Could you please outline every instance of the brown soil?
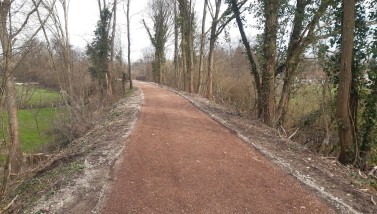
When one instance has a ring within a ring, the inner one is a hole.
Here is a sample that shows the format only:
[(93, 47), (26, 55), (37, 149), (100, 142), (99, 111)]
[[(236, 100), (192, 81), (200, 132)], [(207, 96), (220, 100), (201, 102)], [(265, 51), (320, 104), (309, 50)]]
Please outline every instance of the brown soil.
[(103, 213), (233, 213), (335, 213), (336, 209), (317, 196), (312, 190), (303, 185), (259, 152), (237, 136), (236, 133), (218, 123), (184, 99), (177, 95), (150, 84), (138, 83), (138, 87), (143, 90), (145, 98), (138, 123), (127, 143), (122, 163), (118, 166), (115, 176), (115, 180), (111, 191), (104, 206)]

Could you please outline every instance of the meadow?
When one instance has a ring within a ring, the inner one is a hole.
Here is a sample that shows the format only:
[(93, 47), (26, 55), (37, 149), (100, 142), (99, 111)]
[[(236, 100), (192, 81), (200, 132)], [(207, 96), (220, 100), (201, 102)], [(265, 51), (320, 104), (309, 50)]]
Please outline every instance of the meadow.
[[(39, 87), (40, 86), (17, 86), (19, 111), (18, 112), (19, 121), (20, 139), (23, 153), (34, 153), (41, 152), (46, 144), (53, 141), (53, 137), (48, 133), (51, 127), (56, 114), (62, 111), (60, 107), (61, 97), (59, 92), (54, 91)], [(8, 126), (7, 121), (7, 115), (5, 112), (1, 120), (2, 127), (0, 130), (0, 137), (7, 139), (6, 131)]]

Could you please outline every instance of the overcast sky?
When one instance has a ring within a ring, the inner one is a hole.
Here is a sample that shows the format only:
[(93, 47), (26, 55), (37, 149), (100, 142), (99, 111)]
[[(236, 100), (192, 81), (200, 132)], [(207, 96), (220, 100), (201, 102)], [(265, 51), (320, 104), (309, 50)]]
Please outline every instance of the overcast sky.
[[(86, 45), (92, 40), (97, 22), (99, 18), (99, 13), (97, 0), (70, 0), (69, 23), (71, 42), (74, 46), (85, 50)], [(143, 16), (143, 12), (147, 4), (147, 0), (131, 0), (130, 15), (131, 13), (131, 49), (132, 57), (134, 60), (141, 57), (141, 51), (151, 45), (144, 28), (141, 23)], [(122, 34), (121, 38), (122, 46), (126, 47), (127, 43), (126, 32), (126, 17), (123, 8), (123, 2), (118, 7), (118, 20), (117, 18), (118, 29)]]
[[(71, 42), (74, 46), (83, 49), (85, 49), (87, 43), (91, 41), (93, 37), (96, 24), (98, 20), (98, 7), (97, 0), (70, 0), (69, 21)], [(142, 22), (143, 18), (147, 17), (147, 2), (150, 0), (131, 0), (130, 15), (131, 13), (131, 52), (132, 60), (136, 60), (142, 57), (142, 51), (147, 48), (151, 47), (150, 41)], [(122, 33), (121, 40), (124, 50), (126, 50), (127, 41), (126, 34), (126, 19), (123, 7), (123, 3), (119, 3), (117, 16), (118, 30)], [(225, 44), (223, 38), (225, 37), (222, 35), (219, 40), (225, 48), (230, 45), (234, 45), (238, 43), (239, 34), (236, 28), (232, 27), (230, 33), (232, 40), (231, 44)], [(196, 13), (198, 25), (201, 24), (203, 5), (203, 0), (195, 0), (196, 9)], [(210, 15), (207, 13), (207, 28), (209, 27)], [(248, 24), (254, 24), (249, 22), (252, 20), (248, 20)], [(172, 43), (168, 48), (172, 49)], [(168, 54), (168, 58), (173, 57)], [(251, 30), (249, 27), (245, 30)], [(122, 52), (126, 55), (126, 51)], [(233, 27), (233, 24), (229, 25)]]

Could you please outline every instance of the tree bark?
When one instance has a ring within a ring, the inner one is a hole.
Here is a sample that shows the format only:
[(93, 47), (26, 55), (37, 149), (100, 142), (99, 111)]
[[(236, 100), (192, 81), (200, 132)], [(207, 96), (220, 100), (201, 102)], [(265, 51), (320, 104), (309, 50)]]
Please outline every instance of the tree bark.
[[(187, 69), (186, 64), (187, 60), (186, 55), (186, 40), (185, 33), (183, 32), (181, 32), (181, 47), (182, 67), (183, 79), (184, 91), (187, 91)], [(184, 28), (184, 26), (181, 27)]]
[(3, 68), (3, 76), (5, 84), (6, 103), (8, 115), (9, 131), (10, 139), (9, 152), (4, 169), (5, 179), (4, 181), (5, 183), (10, 174), (17, 174), (21, 171), (23, 160), (23, 156), (20, 143), (19, 136), (18, 111), (16, 101), (16, 94), (15, 85), (13, 79), (13, 67), (12, 44), (10, 34), (8, 31), (8, 23), (9, 25), (8, 15), (9, 15), (12, 2), (9, 0), (4, 0), (0, 6), (0, 36), (1, 44), (3, 52), (4, 63)]
[(130, 8), (130, 4), (131, 0), (127, 0), (127, 31), (128, 49), (128, 68), (129, 82), (130, 86), (129, 86), (132, 91), (133, 87), (132, 74), (131, 68), (132, 70), (131, 57), (131, 45), (130, 28), (130, 13), (129, 15)]
[(275, 87), (274, 83), (276, 58), (276, 42), (277, 38), (278, 18), (280, 0), (267, 0), (264, 4), (264, 14), (265, 18), (264, 35), (264, 40), (263, 53), (265, 61), (263, 66), (262, 83), (262, 99), (263, 119), (266, 124), (271, 125), (274, 119), (275, 111)]
[(72, 63), (72, 57), (70, 43), (68, 27), (68, 9), (69, 11), (68, 5), (66, 0), (63, 0), (63, 8), (64, 20), (65, 26), (64, 24), (65, 30), (64, 50), (66, 55), (65, 66), (67, 71), (68, 93), (69, 97), (68, 100), (71, 105), (74, 98), (73, 82)]
[(193, 29), (193, 25), (192, 18), (193, 20), (192, 13), (192, 1), (190, 0), (189, 3), (187, 12), (188, 16), (188, 32), (187, 30), (188, 37), (187, 35), (188, 43), (188, 52), (189, 56), (188, 60), (188, 67), (189, 85), (189, 93), (193, 93), (194, 91), (194, 76), (193, 72), (194, 66), (194, 59), (193, 34), (192, 27)]
[(338, 124), (339, 134), (340, 154), (338, 159), (343, 164), (353, 164), (356, 159), (356, 140), (354, 131), (355, 129), (354, 125), (351, 119), (350, 98), (352, 77), (352, 59), (354, 42), (355, 16), (355, 0), (343, 0), (343, 13), (342, 30), (341, 53), (341, 60), (339, 78), (339, 83), (336, 107), (336, 116)]
[(116, 30), (117, 12), (117, 0), (114, 0), (113, 2), (112, 17), (113, 15), (112, 31), (110, 41), (111, 41), (110, 48), (110, 69), (107, 69), (107, 76), (108, 80), (107, 85), (107, 91), (108, 95), (112, 96), (113, 94), (114, 87), (113, 86), (113, 77), (112, 73), (114, 68), (114, 64), (115, 48), (115, 38)]
[(188, 91), (190, 87), (190, 82), (186, 81), (191, 77), (188, 77), (188, 67), (187, 63), (188, 63), (187, 57), (188, 49), (188, 33), (187, 33), (189, 26), (188, 27), (189, 22), (188, 20), (189, 14), (188, 16), (187, 1), (185, 0), (180, 0), (178, 1), (179, 5), (179, 10), (181, 34), (181, 55), (183, 79), (184, 89), (186, 91)]
[(179, 62), (179, 57), (178, 53), (179, 49), (179, 45), (178, 41), (179, 33), (178, 16), (177, 11), (177, 0), (173, 0), (174, 2), (174, 66), (176, 85), (177, 89), (179, 89), (180, 85), (180, 81)]
[(210, 41), (208, 61), (208, 68), (207, 87), (207, 99), (212, 100), (213, 100), (213, 69), (214, 53), (215, 45), (217, 38), (217, 28), (219, 20), (220, 8), (222, 2), (221, 0), (217, 0), (215, 6), (215, 13), (212, 20), (210, 35)]
[(198, 75), (198, 79), (196, 93), (200, 94), (202, 79), (202, 75), (204, 56), (204, 47), (206, 31), (205, 28), (206, 16), (208, 4), (208, 0), (205, 0), (204, 3), (203, 12), (202, 25), (200, 41), (200, 49), (199, 58)]

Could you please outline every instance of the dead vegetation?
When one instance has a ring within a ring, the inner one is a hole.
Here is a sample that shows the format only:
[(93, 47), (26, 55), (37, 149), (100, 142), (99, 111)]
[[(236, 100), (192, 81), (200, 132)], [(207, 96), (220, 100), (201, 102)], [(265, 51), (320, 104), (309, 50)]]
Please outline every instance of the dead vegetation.
[(128, 97), (119, 101), (110, 108), (106, 108), (109, 112), (92, 123), (92, 128), (82, 137), (75, 140), (65, 149), (34, 165), (33, 169), (18, 178), (9, 189), (14, 189), (5, 196), (0, 204), (2, 210), (0, 213), (65, 213), (65, 210), (71, 210), (80, 209), (81, 214), (84, 208), (86, 213), (98, 211), (101, 205), (102, 198), (112, 178), (112, 172), (114, 165), (120, 157), (125, 145), (125, 141), (130, 133), (135, 123), (143, 97), (141, 90), (137, 90), (130, 93)]
[(168, 90), (175, 92), (188, 100), (221, 124), (237, 133), (237, 135), (247, 143), (259, 150), (259, 151), (301, 182), (314, 190), (318, 196), (324, 199), (334, 206), (339, 213), (377, 213), (377, 207), (375, 203), (377, 197), (377, 192), (375, 188), (377, 180), (374, 175), (361, 172), (357, 168), (350, 166), (344, 166), (339, 163), (335, 157), (324, 157), (314, 152), (306, 146), (292, 141), (288, 139), (289, 137), (279, 134), (277, 130), (265, 125), (260, 121), (253, 119), (249, 116), (211, 102), (197, 95), (193, 95), (185, 92), (179, 92), (171, 88), (164, 87)]

